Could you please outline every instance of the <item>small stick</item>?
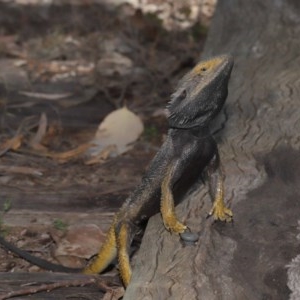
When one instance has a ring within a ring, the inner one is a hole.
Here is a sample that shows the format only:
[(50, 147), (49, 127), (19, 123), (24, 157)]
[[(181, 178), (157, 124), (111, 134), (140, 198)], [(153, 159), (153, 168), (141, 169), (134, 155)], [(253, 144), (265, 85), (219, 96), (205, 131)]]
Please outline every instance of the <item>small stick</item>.
[[(21, 289), (17, 291), (12, 291), (2, 295), (0, 295), (0, 300), (8, 299), (14, 297), (19, 296), (23, 296), (33, 294), (40, 292), (46, 291), (48, 292), (58, 288), (67, 287), (86, 286), (95, 284), (98, 280), (98, 279), (94, 277), (90, 277), (88, 278), (73, 280), (66, 280), (59, 282), (48, 284), (41, 284), (40, 286), (28, 287)], [(106, 286), (103, 282), (101, 285), (102, 287)]]

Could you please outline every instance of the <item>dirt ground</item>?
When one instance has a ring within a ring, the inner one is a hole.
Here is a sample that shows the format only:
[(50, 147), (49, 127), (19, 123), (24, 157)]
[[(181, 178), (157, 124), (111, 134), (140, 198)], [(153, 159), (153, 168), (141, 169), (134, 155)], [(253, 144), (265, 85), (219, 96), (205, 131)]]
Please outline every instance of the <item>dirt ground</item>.
[[(167, 129), (167, 123), (163, 109), (179, 78), (199, 60), (214, 7), (214, 1), (168, 1), (142, 1), (138, 6), (134, 1), (117, 5), (108, 1), (84, 1), (62, 2), (43, 5), (38, 1), (23, 1), (0, 2), (0, 189), (1, 230), (8, 240), (36, 255), (72, 266), (83, 266), (89, 257), (93, 255), (101, 243), (113, 214), (139, 181), (147, 165), (161, 144)], [(144, 125), (144, 131), (130, 150), (122, 155), (105, 158), (88, 165), (84, 146), (92, 139), (99, 124), (111, 112), (125, 105), (139, 117)], [(0, 272), (36, 272), (43, 271), (0, 248)], [(94, 248), (82, 250), (86, 235), (92, 236)], [(71, 244), (78, 244), (81, 250), (69, 250)], [(68, 240), (65, 235), (70, 231), (75, 235)], [(112, 275), (117, 280), (117, 271), (112, 269)], [(69, 244), (63, 247), (67, 239)]]

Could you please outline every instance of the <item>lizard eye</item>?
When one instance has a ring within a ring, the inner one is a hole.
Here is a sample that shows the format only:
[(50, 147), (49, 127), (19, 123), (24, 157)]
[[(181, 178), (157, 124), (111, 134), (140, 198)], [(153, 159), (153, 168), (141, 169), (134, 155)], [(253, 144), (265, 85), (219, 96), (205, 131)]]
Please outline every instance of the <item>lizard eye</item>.
[(183, 90), (181, 94), (179, 95), (178, 100), (181, 101), (185, 100), (186, 96), (187, 96), (187, 94), (186, 90)]
[(202, 67), (201, 70), (201, 72), (206, 72), (207, 70), (207, 68), (206, 67)]

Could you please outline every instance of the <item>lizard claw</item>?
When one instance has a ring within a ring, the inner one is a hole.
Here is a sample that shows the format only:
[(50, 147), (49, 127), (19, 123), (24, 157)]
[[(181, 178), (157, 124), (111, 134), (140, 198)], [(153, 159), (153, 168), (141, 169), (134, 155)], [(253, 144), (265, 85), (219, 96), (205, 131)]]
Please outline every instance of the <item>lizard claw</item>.
[(218, 220), (227, 222), (231, 222), (233, 219), (233, 214), (231, 210), (225, 206), (223, 202), (216, 202), (218, 203), (214, 203), (212, 208), (208, 215), (208, 217), (211, 216), (213, 216), (214, 220)]
[(164, 220), (164, 225), (167, 230), (173, 233), (175, 233), (179, 234), (184, 232), (187, 228), (187, 226), (178, 221), (174, 216), (166, 216)]

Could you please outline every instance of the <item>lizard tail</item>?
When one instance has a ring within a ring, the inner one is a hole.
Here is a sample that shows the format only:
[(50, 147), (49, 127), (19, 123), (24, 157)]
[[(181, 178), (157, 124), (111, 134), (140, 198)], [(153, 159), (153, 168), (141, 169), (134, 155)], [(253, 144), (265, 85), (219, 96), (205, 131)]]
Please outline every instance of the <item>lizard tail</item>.
[(116, 221), (114, 221), (111, 227), (108, 232), (106, 240), (103, 245), (100, 249), (95, 260), (92, 261), (91, 264), (84, 268), (75, 268), (63, 266), (59, 264), (52, 263), (44, 259), (32, 255), (28, 252), (17, 247), (7, 241), (0, 235), (0, 246), (8, 250), (29, 262), (30, 263), (39, 267), (43, 269), (55, 272), (69, 273), (73, 273), (96, 274), (102, 272), (113, 260), (117, 255), (117, 251), (115, 229), (115, 225)]
[(35, 256), (30, 254), (30, 253), (19, 248), (8, 242), (2, 237), (0, 235), (0, 245), (7, 249), (8, 250), (24, 259), (30, 263), (35, 265), (43, 269), (44, 269), (55, 272), (72, 273), (79, 273), (83, 272), (81, 268), (76, 268), (66, 267), (58, 264), (52, 263), (44, 259)]

